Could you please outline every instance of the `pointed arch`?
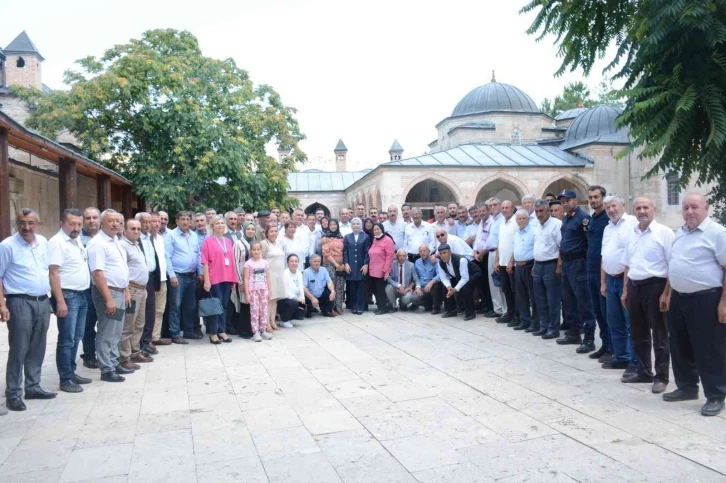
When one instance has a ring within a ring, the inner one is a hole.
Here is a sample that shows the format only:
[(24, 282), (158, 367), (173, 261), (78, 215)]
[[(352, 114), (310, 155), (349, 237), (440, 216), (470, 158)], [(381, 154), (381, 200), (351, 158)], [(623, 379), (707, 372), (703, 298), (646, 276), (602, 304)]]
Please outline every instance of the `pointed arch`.
[[(497, 195), (498, 190), (494, 191), (500, 184), (505, 191), (505, 198), (517, 203), (519, 203), (522, 196), (528, 192), (527, 186), (518, 178), (503, 172), (497, 172), (480, 181), (474, 190), (475, 196), (475, 202), (478, 203), (485, 201), (490, 197)], [(490, 185), (491, 190), (484, 190)]]
[(432, 200), (435, 201), (442, 201), (446, 202), (451, 201), (462, 202), (464, 196), (458, 185), (448, 178), (440, 174), (436, 174), (428, 172), (417, 177), (410, 181), (403, 191), (402, 199), (406, 201), (412, 189), (418, 184), (428, 180), (442, 185), (449, 189), (455, 198), (454, 200)]
[(565, 173), (553, 176), (541, 185), (540, 198), (543, 198), (547, 192), (551, 192), (556, 195), (564, 189), (574, 189), (577, 194), (580, 201), (587, 201), (587, 197), (589, 186), (585, 180), (579, 176), (575, 176), (571, 174), (563, 174)]
[(315, 214), (315, 213), (318, 209), (322, 209), (324, 212), (325, 216), (329, 217), (331, 212), (330, 211), (327, 206), (323, 204), (318, 202), (314, 202), (306, 207), (304, 211), (306, 215), (311, 214)]

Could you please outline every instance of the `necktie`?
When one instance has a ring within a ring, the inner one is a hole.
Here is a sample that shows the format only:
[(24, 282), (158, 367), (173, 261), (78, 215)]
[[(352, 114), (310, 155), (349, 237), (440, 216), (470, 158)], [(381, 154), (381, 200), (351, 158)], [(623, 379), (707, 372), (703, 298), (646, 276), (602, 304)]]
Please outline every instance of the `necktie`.
[(403, 265), (399, 265), (399, 283), (403, 285)]

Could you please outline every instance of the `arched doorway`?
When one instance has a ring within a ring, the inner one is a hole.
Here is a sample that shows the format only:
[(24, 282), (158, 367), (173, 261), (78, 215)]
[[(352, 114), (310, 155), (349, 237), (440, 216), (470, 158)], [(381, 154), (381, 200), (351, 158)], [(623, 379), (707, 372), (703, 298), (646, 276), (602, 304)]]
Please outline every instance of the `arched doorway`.
[(500, 179), (496, 179), (483, 186), (479, 191), (476, 198), (476, 204), (478, 205), (493, 197), (497, 197), (504, 201), (510, 201), (516, 205), (520, 203), (523, 196), (515, 185), (507, 181)]
[(323, 209), (324, 212), (326, 217), (330, 217), (330, 210), (324, 205), (318, 202), (316, 202), (309, 205), (309, 206), (304, 209), (304, 211), (306, 215), (311, 214), (315, 214), (315, 212), (319, 209)]
[(413, 186), (406, 195), (405, 202), (421, 209), (424, 220), (433, 218), (433, 208), (436, 203), (446, 204), (453, 201), (457, 201), (455, 196), (451, 189), (444, 184), (431, 179), (426, 179)]
[(586, 187), (579, 186), (578, 184), (567, 178), (560, 178), (546, 186), (542, 194), (543, 198), (548, 193), (553, 193), (556, 197), (564, 190), (574, 190), (577, 195), (579, 204), (583, 205), (587, 205), (587, 194)]

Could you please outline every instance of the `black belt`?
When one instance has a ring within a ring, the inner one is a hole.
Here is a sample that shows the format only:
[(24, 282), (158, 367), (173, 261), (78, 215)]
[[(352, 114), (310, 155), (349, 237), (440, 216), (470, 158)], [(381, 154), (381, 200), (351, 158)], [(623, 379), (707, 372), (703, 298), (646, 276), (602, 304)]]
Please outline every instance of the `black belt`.
[(35, 296), (23, 294), (5, 294), (6, 299), (7, 298), (18, 298), (32, 301), (41, 302), (49, 298), (47, 295)]
[(691, 293), (684, 293), (673, 290), (679, 297), (687, 298), (691, 298), (695, 297), (714, 293), (718, 293), (722, 292), (723, 288), (721, 287), (715, 287), (704, 290), (700, 291)]
[(613, 275), (607, 274), (611, 277), (615, 279), (622, 279), (624, 276), (624, 272), (621, 273), (616, 275)]
[(538, 264), (550, 264), (555, 263), (559, 260), (556, 258), (554, 259), (542, 261), (536, 260), (535, 263)]
[(83, 294), (87, 292), (85, 290), (79, 291), (80, 290), (66, 289), (62, 289), (62, 292), (68, 292), (76, 294)]
[(491, 248), (493, 249), (489, 249), (488, 252), (491, 253), (497, 251), (497, 249), (495, 248)]
[(175, 272), (175, 274), (181, 276), (181, 275), (188, 276), (196, 276), (196, 272)]
[(640, 280), (636, 280), (630, 279), (631, 284), (636, 287), (648, 285), (661, 282), (665, 282), (667, 280), (666, 278), (656, 277), (651, 277), (646, 279)]
[(569, 254), (561, 253), (561, 257), (563, 261), (571, 261), (580, 259), (584, 259), (586, 256), (586, 252), (578, 252), (580, 253), (575, 253)]
[(524, 261), (519, 262), (515, 261), (515, 265), (518, 267), (525, 267), (534, 265), (535, 261), (534, 259), (530, 260)]
[(124, 292), (125, 290), (124, 288), (120, 288), (116, 287), (108, 286), (108, 289), (113, 291), (120, 292)]

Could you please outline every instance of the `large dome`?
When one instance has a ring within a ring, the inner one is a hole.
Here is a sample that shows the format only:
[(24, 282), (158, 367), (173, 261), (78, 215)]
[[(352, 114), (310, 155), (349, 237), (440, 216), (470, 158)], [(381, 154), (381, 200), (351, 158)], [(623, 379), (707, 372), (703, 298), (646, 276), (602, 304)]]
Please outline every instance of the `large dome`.
[(587, 110), (576, 117), (567, 130), (563, 144), (559, 147), (562, 149), (568, 149), (588, 144), (596, 143), (611, 144), (629, 144), (629, 130), (626, 128), (618, 129), (616, 126), (616, 119), (622, 112), (620, 109), (609, 106), (597, 106)]
[(515, 112), (536, 113), (540, 112), (537, 106), (531, 98), (525, 93), (516, 87), (507, 84), (499, 83), (495, 81), (488, 84), (477, 87), (466, 95), (457, 105), (450, 116), (455, 117), (481, 113), (502, 111)]

